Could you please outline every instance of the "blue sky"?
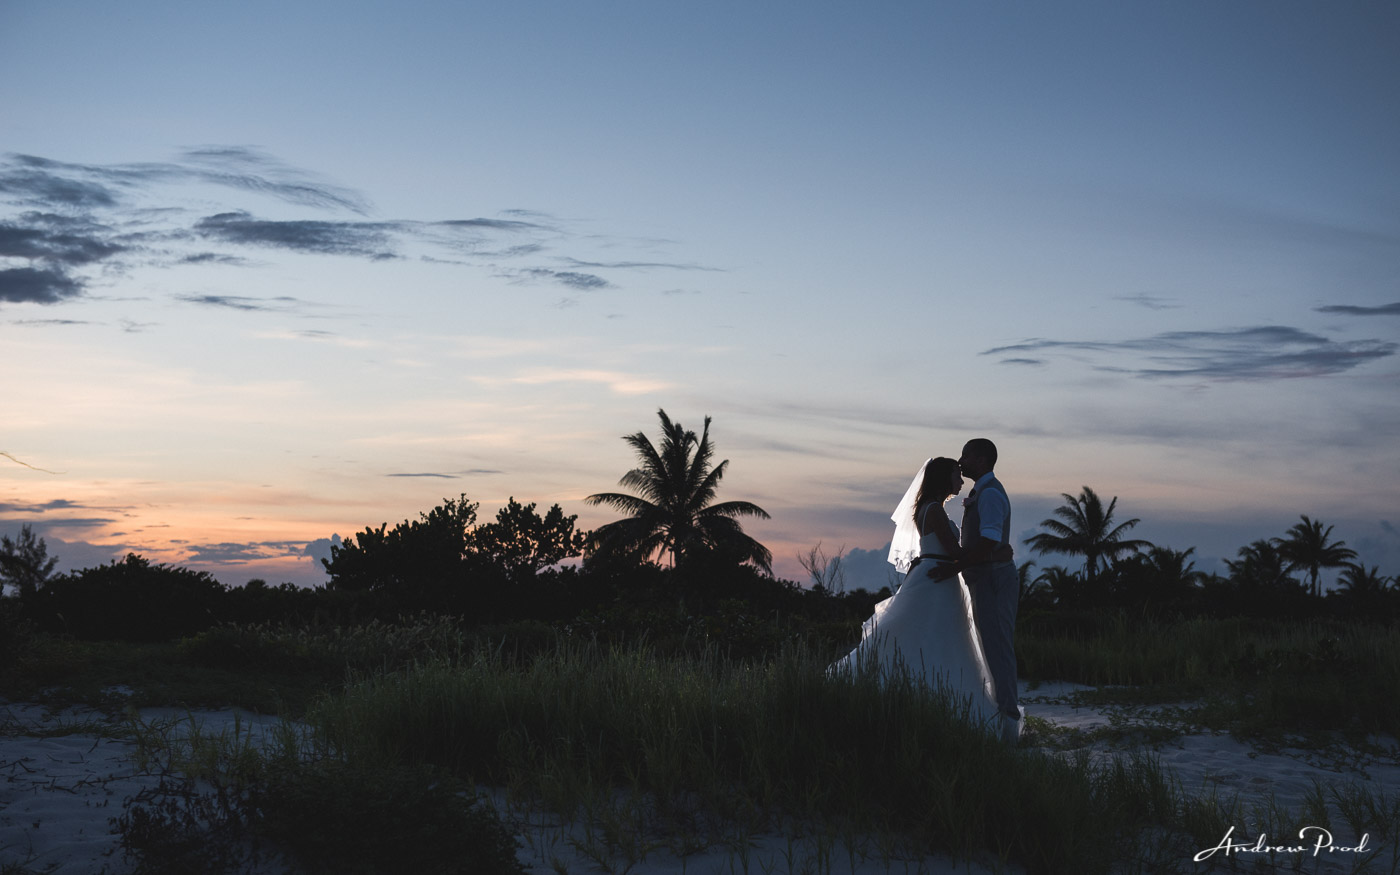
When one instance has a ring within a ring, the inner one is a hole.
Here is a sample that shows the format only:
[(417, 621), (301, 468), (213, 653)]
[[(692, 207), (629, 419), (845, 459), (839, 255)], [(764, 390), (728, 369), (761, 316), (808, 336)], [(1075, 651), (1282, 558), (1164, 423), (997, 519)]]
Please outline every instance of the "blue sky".
[(999, 442), (1018, 529), (1028, 535), (1065, 494), (1088, 484), (1142, 522), (1135, 535), (1200, 554), (1203, 567), (1310, 514), (1388, 574), (1400, 573), (1400, 411), (1395, 394), (1400, 333), (1400, 9), (1385, 3), (732, 4), (246, 3), (235, 6), (9, 2), (0, 8), (0, 363), (8, 377), (0, 449), (45, 472), (0, 459), (0, 532), (32, 523), (69, 568), (133, 552), (214, 571), (221, 578), (315, 581), (327, 538), (406, 518), (462, 492), (491, 512), (512, 496), (606, 523), (581, 497), (610, 489), (632, 462), (621, 434), (655, 430), (657, 407), (693, 428), (710, 414), (730, 497), (756, 501), (774, 516), (749, 528), (796, 578), (795, 555), (816, 544), (853, 550), (861, 581), (883, 582), (889, 511), (920, 461), (983, 434)]

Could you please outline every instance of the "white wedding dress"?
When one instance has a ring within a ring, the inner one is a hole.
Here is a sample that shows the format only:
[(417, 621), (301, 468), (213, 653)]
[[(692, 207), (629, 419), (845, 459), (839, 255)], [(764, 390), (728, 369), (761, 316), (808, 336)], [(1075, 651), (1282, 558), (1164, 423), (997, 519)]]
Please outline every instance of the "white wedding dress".
[[(936, 582), (927, 575), (940, 560), (926, 557), (909, 571), (895, 595), (875, 605), (874, 613), (863, 625), (862, 639), (852, 651), (833, 666), (834, 671), (864, 672), (877, 670), (882, 680), (907, 672), (920, 684), (950, 695), (957, 706), (967, 708), (970, 719), (977, 725), (990, 725), (998, 716), (995, 691), (974, 621), (970, 594), (960, 575)], [(935, 533), (920, 537), (920, 549), (923, 556), (939, 556), (946, 551)], [(956, 541), (956, 525), (949, 522)], [(923, 509), (925, 516), (932, 504)]]

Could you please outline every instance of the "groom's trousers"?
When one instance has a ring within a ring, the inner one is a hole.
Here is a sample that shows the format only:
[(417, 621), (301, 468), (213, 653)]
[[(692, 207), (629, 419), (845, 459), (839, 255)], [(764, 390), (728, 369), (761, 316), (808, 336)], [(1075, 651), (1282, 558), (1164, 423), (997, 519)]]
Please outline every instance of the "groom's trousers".
[(1019, 576), (1014, 562), (994, 562), (965, 570), (964, 577), (969, 586), (973, 604), (974, 616), (990, 673), (995, 684), (998, 709), (1006, 716), (1019, 716), (1018, 701), (1017, 666), (1014, 648), (1014, 633), (1019, 597)]

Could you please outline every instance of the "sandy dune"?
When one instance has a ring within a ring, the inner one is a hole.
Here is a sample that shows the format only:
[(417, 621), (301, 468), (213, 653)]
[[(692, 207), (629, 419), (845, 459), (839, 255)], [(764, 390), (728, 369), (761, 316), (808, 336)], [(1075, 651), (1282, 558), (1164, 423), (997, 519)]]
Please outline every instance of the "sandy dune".
[[(0, 703), (0, 866), (19, 864), (29, 871), (72, 875), (105, 872), (115, 875), (130, 872), (108, 819), (121, 814), (123, 801), (159, 779), (138, 769), (132, 757), (134, 743), (101, 735), (102, 714), (78, 707), (55, 712), (29, 703)], [(1155, 754), (1188, 792), (1238, 796), (1243, 814), (1270, 803), (1298, 811), (1316, 781), (1327, 787), (1353, 782), (1394, 794), (1400, 786), (1400, 748), (1393, 739), (1376, 739), (1390, 753), (1335, 762), (1305, 750), (1258, 751), (1224, 734), (1194, 733), (1156, 744)], [(890, 872), (950, 873), (1008, 871), (991, 860), (975, 863), (938, 857), (904, 859), (869, 845), (852, 849), (823, 837), (762, 835), (735, 837), (731, 844), (688, 853), (664, 846), (651, 848), (630, 871), (660, 875), (738, 871), (801, 872), (826, 858), (836, 871), (868, 875)], [(522, 836), (521, 860), (535, 872), (597, 872), (597, 846), (582, 826), (561, 823), (549, 815), (510, 808), (499, 792), (486, 791)], [(1064, 746), (1115, 721), (1108, 710), (1074, 706), (1073, 693), (1087, 688), (1055, 683), (1024, 691), (1028, 714), (1059, 728), (1057, 745)], [(1333, 850), (1307, 856), (1303, 871), (1350, 871), (1358, 854), (1338, 849), (1355, 845), (1361, 837), (1346, 834), (1345, 820), (1333, 818)], [(146, 721), (192, 718), (210, 733), (232, 729), (235, 710), (183, 712), (172, 709), (145, 709), (140, 716)], [(1122, 750), (1122, 742), (1098, 738), (1087, 748), (1094, 757), (1109, 757)], [(1150, 711), (1117, 716), (1118, 726), (1151, 725), (1155, 715)], [(263, 732), (277, 721), (241, 713), (240, 724)], [(1230, 840), (1256, 842), (1257, 826), (1245, 820)], [(1380, 869), (1387, 870), (1400, 848), (1377, 847), (1373, 838), (1368, 848), (1380, 851)], [(612, 858), (619, 872), (626, 869), (626, 859)], [(1250, 855), (1236, 852), (1248, 866)]]

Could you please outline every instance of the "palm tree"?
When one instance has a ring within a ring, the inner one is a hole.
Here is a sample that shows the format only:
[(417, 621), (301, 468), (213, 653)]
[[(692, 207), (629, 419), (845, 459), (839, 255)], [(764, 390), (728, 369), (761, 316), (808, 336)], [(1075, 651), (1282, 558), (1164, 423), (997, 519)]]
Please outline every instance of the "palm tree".
[(1277, 541), (1260, 539), (1239, 549), (1237, 560), (1225, 560), (1232, 582), (1240, 589), (1248, 591), (1262, 591), (1275, 594), (1287, 592), (1306, 593), (1306, 589), (1296, 580), (1288, 575), (1291, 569), (1286, 558), (1278, 546)]
[(1379, 574), (1379, 566), (1373, 566), (1368, 570), (1364, 564), (1348, 563), (1339, 578), (1339, 586), (1337, 591), (1354, 595), (1368, 595), (1387, 592), (1395, 587), (1395, 579)]
[(703, 433), (699, 436), (669, 419), (663, 408), (657, 411), (663, 428), (659, 449), (641, 432), (622, 437), (639, 455), (642, 465), (626, 473), (618, 483), (640, 494), (598, 493), (583, 499), (590, 505), (606, 504), (628, 514), (628, 518), (601, 526), (591, 534), (594, 551), (633, 551), (644, 558), (660, 553), (668, 554), (673, 568), (702, 553), (720, 551), (771, 572), (772, 555), (768, 549), (744, 533), (736, 518), (746, 516), (768, 519), (770, 514), (751, 502), (735, 501), (713, 504), (717, 487), (729, 463), (727, 459), (711, 467), (714, 450), (707, 433), (712, 419), (705, 416)]
[(1170, 599), (1185, 596), (1202, 583), (1207, 576), (1204, 572), (1198, 571), (1191, 557), (1195, 551), (1194, 546), (1182, 552), (1168, 547), (1154, 545), (1144, 553), (1140, 553), (1120, 565), (1119, 570), (1123, 573), (1124, 583), (1130, 584), (1138, 596), (1149, 599)]
[(1358, 555), (1341, 541), (1333, 542), (1329, 540), (1333, 527), (1328, 525), (1324, 531), (1322, 522), (1302, 514), (1301, 523), (1293, 525), (1282, 538), (1274, 540), (1281, 554), (1288, 562), (1288, 570), (1306, 569), (1309, 575), (1310, 589), (1314, 596), (1320, 596), (1319, 574), (1321, 569), (1344, 567)]
[(1084, 557), (1087, 582), (1092, 584), (1098, 576), (1101, 560), (1111, 563), (1123, 555), (1152, 547), (1150, 542), (1137, 539), (1125, 539), (1123, 535), (1141, 521), (1135, 518), (1114, 526), (1113, 519), (1117, 496), (1105, 509), (1096, 493), (1089, 486), (1083, 486), (1079, 496), (1061, 494), (1067, 504), (1052, 511), (1057, 518), (1046, 519), (1039, 524), (1049, 530), (1027, 539), (1026, 543), (1038, 554), (1054, 553)]
[(1085, 582), (1078, 574), (1060, 566), (1048, 566), (1030, 582), (1027, 588), (1027, 594), (1029, 598), (1046, 601), (1050, 604), (1065, 606), (1076, 605), (1085, 598)]

